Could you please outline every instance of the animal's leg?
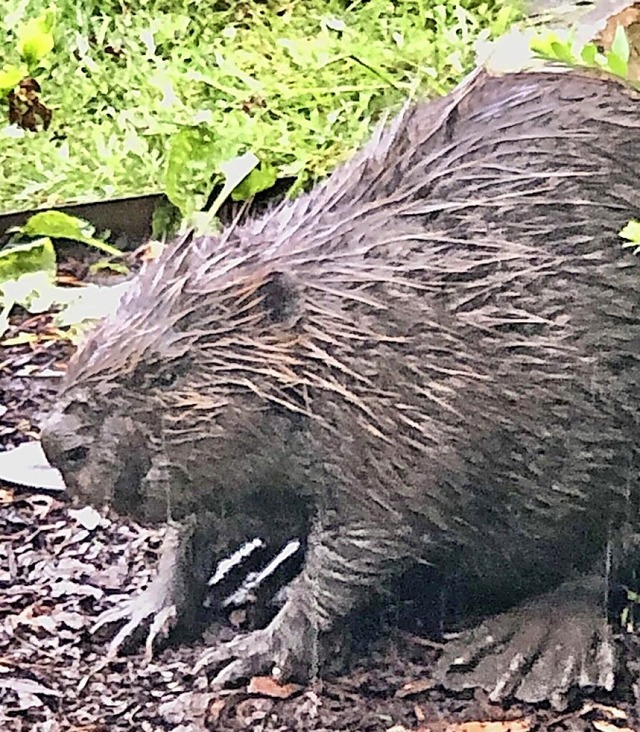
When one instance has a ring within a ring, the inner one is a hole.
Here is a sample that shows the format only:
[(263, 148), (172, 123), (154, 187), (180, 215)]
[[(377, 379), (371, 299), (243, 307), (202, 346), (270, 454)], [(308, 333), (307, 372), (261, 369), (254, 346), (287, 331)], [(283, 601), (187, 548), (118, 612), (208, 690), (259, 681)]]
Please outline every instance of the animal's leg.
[(315, 675), (331, 647), (325, 642), (331, 637), (333, 642), (339, 621), (378, 590), (386, 578), (399, 571), (406, 556), (406, 535), (399, 529), (362, 524), (350, 524), (334, 530), (317, 528), (311, 532), (304, 567), (300, 575), (288, 586), (286, 603), (266, 628), (238, 637), (228, 643), (205, 652), (196, 666), (196, 671), (209, 667), (223, 667), (215, 677), (214, 684), (221, 686), (229, 682), (267, 672), (281, 679), (295, 678), (305, 680)]
[(149, 624), (146, 643), (146, 657), (151, 657), (156, 639), (178, 626), (191, 633), (198, 628), (204, 595), (213, 559), (213, 530), (215, 518), (205, 515), (198, 517), (191, 517), (180, 525), (168, 527), (156, 576), (148, 587), (139, 594), (102, 613), (93, 628), (94, 632), (105, 625), (122, 621), (126, 621), (110, 643), (107, 658), (114, 658), (126, 643), (139, 633), (140, 629)]

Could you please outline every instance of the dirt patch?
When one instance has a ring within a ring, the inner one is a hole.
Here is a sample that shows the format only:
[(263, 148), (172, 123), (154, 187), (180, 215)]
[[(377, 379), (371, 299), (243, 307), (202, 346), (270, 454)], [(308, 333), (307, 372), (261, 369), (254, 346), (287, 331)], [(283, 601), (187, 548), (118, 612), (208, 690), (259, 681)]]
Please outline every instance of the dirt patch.
[(38, 438), (38, 415), (45, 412), (50, 404), (56, 391), (58, 379), (63, 372), (66, 362), (73, 351), (73, 345), (62, 340), (52, 324), (52, 317), (48, 314), (31, 316), (24, 314), (15, 318), (4, 338), (10, 342), (20, 339), (24, 342), (2, 347), (0, 358), (0, 450), (14, 447), (26, 441)]

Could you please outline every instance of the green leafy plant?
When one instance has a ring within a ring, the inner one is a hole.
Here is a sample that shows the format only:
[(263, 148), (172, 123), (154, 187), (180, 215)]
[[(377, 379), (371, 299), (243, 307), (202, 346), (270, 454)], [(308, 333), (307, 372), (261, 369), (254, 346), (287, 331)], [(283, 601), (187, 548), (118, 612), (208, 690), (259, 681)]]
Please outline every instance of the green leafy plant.
[(573, 67), (586, 67), (597, 68), (626, 79), (628, 75), (628, 67), (630, 55), (630, 46), (625, 29), (621, 26), (617, 26), (611, 48), (605, 52), (600, 51), (597, 45), (592, 42), (581, 44), (577, 42), (573, 34), (569, 34), (564, 38), (559, 37), (556, 33), (552, 32), (534, 37), (530, 43), (531, 50), (540, 58), (561, 63)]
[[(38, 78), (56, 115), (56, 127), (36, 136), (0, 126), (0, 208), (9, 211), (154, 192), (166, 191), (180, 210), (201, 210), (212, 190), (225, 183), (219, 165), (249, 150), (259, 158), (260, 166), (232, 197), (246, 197), (245, 185), (253, 187), (258, 176), (293, 179), (298, 191), (326, 174), (364, 140), (383, 111), (397, 109), (408, 96), (446, 93), (475, 63), (474, 43), (479, 37), (494, 38), (520, 15), (501, 0), (466, 0), (429, 3), (419, 0), (372, 0), (350, 3), (339, 0), (288, 0), (278, 12), (270, 3), (208, 3), (204, 0), (96, 1), (56, 0), (55, 47), (41, 62)], [(51, 0), (3, 0), (4, 28), (0, 18), (0, 66), (15, 62), (15, 29)]]
[(31, 69), (37, 67), (40, 61), (53, 50), (54, 42), (52, 30), (55, 22), (55, 11), (50, 8), (45, 10), (38, 16), (29, 20), (16, 30), (17, 43), (15, 48)]
[(49, 8), (36, 17), (28, 20), (14, 30), (16, 38), (15, 50), (22, 61), (16, 64), (5, 64), (0, 71), (0, 96), (7, 96), (24, 78), (35, 74), (41, 62), (54, 49), (54, 39), (53, 32), (55, 21), (55, 11)]
[[(96, 285), (80, 288), (59, 287), (56, 283), (57, 257), (53, 239), (77, 241), (95, 248), (111, 257), (122, 258), (122, 252), (95, 236), (93, 227), (87, 222), (59, 211), (46, 211), (31, 216), (24, 225), (12, 230), (13, 238), (9, 245), (0, 250), (0, 337), (4, 334), (9, 324), (9, 315), (16, 305), (32, 313), (39, 313), (47, 311), (54, 307), (60, 308), (60, 313), (56, 316), (61, 327), (71, 327), (68, 337), (75, 338), (85, 331), (77, 324), (101, 316), (100, 307), (109, 305), (108, 299), (103, 292), (100, 298), (96, 297)], [(118, 262), (98, 262), (93, 269), (107, 266), (123, 272), (123, 266)], [(117, 290), (112, 286), (108, 288), (110, 295), (117, 296)], [(32, 241), (23, 241), (26, 237)]]
[(56, 253), (50, 238), (44, 237), (28, 243), (13, 245), (0, 250), (0, 335), (4, 334), (8, 325), (9, 314), (15, 305), (20, 305), (29, 310), (41, 294), (54, 284), (56, 275)]
[(219, 171), (224, 177), (224, 184), (210, 207), (206, 210), (191, 216), (187, 221), (187, 225), (193, 224), (199, 232), (210, 231), (214, 226), (214, 219), (226, 199), (230, 196), (235, 200), (245, 200), (255, 194), (270, 187), (276, 180), (275, 171), (268, 166), (260, 166), (260, 161), (253, 153), (249, 152), (219, 164)]
[(22, 227), (17, 227), (13, 232), (29, 237), (48, 237), (54, 239), (63, 239), (80, 242), (97, 249), (110, 256), (121, 257), (122, 253), (119, 249), (94, 236), (94, 228), (86, 221), (59, 211), (52, 210), (33, 214)]
[(250, 152), (238, 156), (240, 144), (237, 140), (226, 143), (203, 126), (183, 130), (170, 138), (165, 185), (165, 193), (173, 205), (179, 209), (184, 220), (203, 208), (215, 183), (224, 181), (222, 189), (209, 210), (209, 219), (218, 211), (220, 206), (229, 196), (236, 201), (245, 200), (256, 194), (273, 186), (277, 179), (277, 169), (265, 161), (261, 163), (258, 157)]

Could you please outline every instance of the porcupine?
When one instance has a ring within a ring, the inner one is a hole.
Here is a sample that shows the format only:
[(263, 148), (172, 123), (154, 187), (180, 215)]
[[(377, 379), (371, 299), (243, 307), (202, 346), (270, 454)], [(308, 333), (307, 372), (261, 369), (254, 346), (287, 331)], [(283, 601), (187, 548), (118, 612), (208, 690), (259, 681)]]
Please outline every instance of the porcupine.
[(172, 604), (179, 617), (189, 617), (207, 579), (199, 564), (215, 520), (243, 511), (255, 496), (277, 494), (307, 505), (311, 522), (303, 570), (288, 588), (286, 602), (268, 626), (206, 652), (199, 667), (217, 668), (217, 684), (267, 671), (301, 679), (313, 672), (315, 653), (332, 630), (399, 574), (416, 563), (429, 563), (440, 576), (460, 575), (490, 595), (510, 587), (514, 605), (446, 646), (434, 676), (450, 688), (485, 687), (493, 699), (560, 700), (572, 686), (613, 687), (616, 655), (605, 613), (604, 553), (625, 526), (633, 527), (636, 498), (640, 313), (636, 259), (620, 245), (619, 231), (640, 209), (640, 110), (637, 92), (614, 79), (573, 71), (552, 70), (495, 76), (478, 69), (444, 98), (407, 105), (389, 126), (379, 128), (366, 148), (308, 193), (217, 235), (176, 242), (140, 274), (113, 316), (104, 320), (72, 359), (55, 408), (43, 429), (43, 446), (79, 502), (103, 503), (148, 524), (171, 519), (184, 523), (165, 552), (157, 581), (122, 613), (132, 627)]

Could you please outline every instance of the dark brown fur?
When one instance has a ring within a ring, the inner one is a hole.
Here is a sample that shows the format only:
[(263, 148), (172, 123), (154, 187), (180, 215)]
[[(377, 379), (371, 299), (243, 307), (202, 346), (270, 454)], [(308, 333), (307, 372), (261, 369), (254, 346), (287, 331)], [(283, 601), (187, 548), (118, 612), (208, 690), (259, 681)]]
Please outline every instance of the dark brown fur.
[(284, 637), (326, 631), (389, 578), (417, 560), (476, 579), (488, 591), (507, 585), (521, 597), (590, 570), (616, 529), (627, 521), (637, 495), (640, 331), (640, 277), (634, 256), (622, 250), (618, 231), (640, 211), (640, 110), (637, 93), (614, 81), (561, 72), (517, 74), (495, 79), (480, 71), (444, 99), (407, 108), (387, 131), (378, 132), (365, 150), (309, 194), (223, 235), (174, 245), (139, 277), (116, 314), (98, 327), (71, 363), (44, 444), (81, 501), (107, 502), (143, 521), (183, 520), (194, 512), (232, 513), (255, 493), (275, 491), (306, 499), (315, 517), (303, 574), (294, 583), (287, 606), (270, 627), (270, 645), (257, 664), (309, 669), (309, 654)]

